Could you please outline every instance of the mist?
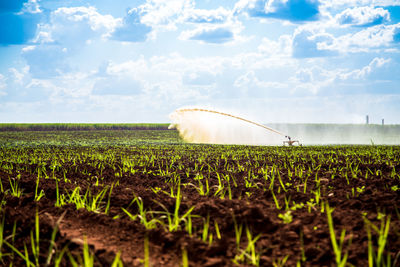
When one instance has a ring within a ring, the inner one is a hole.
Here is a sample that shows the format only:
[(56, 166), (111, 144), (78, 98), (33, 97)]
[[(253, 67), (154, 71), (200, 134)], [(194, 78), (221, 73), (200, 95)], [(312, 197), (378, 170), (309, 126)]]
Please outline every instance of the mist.
[(400, 144), (400, 125), (359, 124), (293, 124), (275, 123), (273, 124), (266, 124), (269, 126), (286, 133), (292, 137), (299, 140), (302, 144), (307, 145), (343, 144), (366, 145), (396, 145)]
[(170, 116), (172, 123), (169, 128), (176, 128), (179, 132), (180, 136), (187, 142), (192, 143), (223, 144), (260, 145), (280, 145), (286, 139), (283, 133), (281, 133), (273, 129), (268, 129), (264, 126), (260, 124), (234, 115), (212, 110), (193, 108), (195, 109), (179, 109), (173, 112)]
[(170, 128), (176, 128), (183, 139), (189, 143), (224, 144), (253, 145), (282, 145), (287, 140), (286, 136), (290, 136), (293, 140), (297, 140), (304, 145), (318, 145), (343, 144), (368, 145), (375, 144), (386, 145), (400, 144), (400, 125), (380, 125), (374, 124), (370, 125), (358, 124), (312, 124), (278, 123), (262, 124), (245, 118), (230, 114), (213, 110), (195, 108), (179, 109), (170, 114), (171, 123)]

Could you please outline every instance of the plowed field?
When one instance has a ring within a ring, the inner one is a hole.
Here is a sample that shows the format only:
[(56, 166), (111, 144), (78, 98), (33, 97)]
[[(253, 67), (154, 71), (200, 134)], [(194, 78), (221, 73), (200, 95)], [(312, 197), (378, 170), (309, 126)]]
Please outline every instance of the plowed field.
[(400, 146), (342, 146), (274, 147), (199, 145), (183, 144), (175, 131), (82, 131), (78, 132), (0, 132), (1, 223), (0, 236), (0, 265), (27, 266), (71, 266), (75, 265), (96, 266), (210, 266), (334, 266), (341, 262), (346, 266), (400, 266)]

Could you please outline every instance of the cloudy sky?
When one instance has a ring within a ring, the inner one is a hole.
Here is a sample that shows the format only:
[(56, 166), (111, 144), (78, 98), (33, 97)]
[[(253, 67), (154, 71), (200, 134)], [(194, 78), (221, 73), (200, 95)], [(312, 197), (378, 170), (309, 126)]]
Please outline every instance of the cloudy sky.
[(152, 0), (0, 0), (0, 122), (168, 122), (170, 113), (180, 107), (205, 107), (228, 111), (264, 122), (364, 123), (365, 115), (369, 114), (371, 123), (379, 123), (383, 117), (386, 123), (400, 124), (400, 0)]

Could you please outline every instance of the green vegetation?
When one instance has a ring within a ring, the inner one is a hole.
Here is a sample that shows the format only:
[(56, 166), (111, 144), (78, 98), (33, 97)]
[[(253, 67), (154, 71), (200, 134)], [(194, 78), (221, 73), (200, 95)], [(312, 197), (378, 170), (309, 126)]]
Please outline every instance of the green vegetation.
[(337, 241), (335, 232), (333, 222), (332, 216), (333, 208), (330, 208), (328, 202), (326, 205), (326, 212), (328, 220), (329, 231), (333, 250), (334, 250), (335, 257), (336, 263), (338, 267), (345, 267), (347, 262), (348, 254), (347, 250), (343, 255), (342, 253), (346, 231), (343, 229), (341, 232), (339, 242)]
[[(141, 263), (148, 267), (152, 261), (152, 237), (160, 231), (171, 236), (185, 237), (187, 242), (178, 248), (179, 264), (189, 267), (193, 251), (187, 244), (203, 244), (205, 249), (212, 249), (226, 241), (231, 263), (259, 266), (267, 264), (277, 266), (288, 264), (307, 265), (320, 250), (328, 249), (322, 257), (328, 258), (328, 263), (349, 267), (357, 260), (358, 254), (352, 254), (353, 247), (365, 245), (361, 253), (370, 266), (392, 266), (396, 260), (394, 243), (399, 242), (399, 217), (396, 203), (392, 206), (376, 202), (380, 194), (396, 202), (400, 183), (400, 146), (345, 146), (277, 147), (213, 145), (195, 145), (182, 143), (176, 131), (137, 130), (133, 131), (80, 131), (0, 132), (0, 265), (22, 261), (27, 266), (57, 265), (94, 266), (97, 258), (85, 239), (78, 253), (71, 248), (70, 242), (61, 243), (62, 237), (58, 233), (61, 219), (45, 224), (49, 231), (40, 230), (39, 219), (52, 210), (59, 215), (64, 210), (76, 210), (84, 214), (127, 224), (143, 230)], [(24, 236), (20, 226), (21, 217), (9, 218), (16, 203), (28, 203), (33, 207), (43, 207), (30, 218), (21, 216), (27, 221), (28, 236)], [(341, 217), (350, 214), (362, 222), (351, 226), (352, 221), (341, 221)], [(326, 248), (305, 249), (322, 239), (326, 241)], [(122, 266), (121, 252), (117, 252), (111, 266)], [(276, 242), (287, 239), (295, 247), (291, 250)], [(274, 250), (283, 247), (279, 253)]]
[(118, 124), (112, 123), (33, 123), (0, 123), (0, 131), (64, 131), (97, 130), (167, 130), (169, 125), (168, 123), (122, 123)]

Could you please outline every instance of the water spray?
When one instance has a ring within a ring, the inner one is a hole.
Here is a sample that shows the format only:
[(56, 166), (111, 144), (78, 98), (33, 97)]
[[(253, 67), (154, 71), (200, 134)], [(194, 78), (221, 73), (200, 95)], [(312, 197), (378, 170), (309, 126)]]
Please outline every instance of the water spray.
[[(301, 145), (298, 140), (291, 140), (291, 137), (285, 134), (274, 129), (253, 121), (240, 117), (230, 114), (213, 110), (206, 109), (200, 108), (185, 108), (181, 109), (177, 109), (170, 117), (174, 120), (174, 123), (170, 125), (170, 128), (177, 128), (183, 136), (187, 135), (188, 127), (185, 127), (187, 128), (181, 126), (179, 121), (179, 117), (183, 117), (186, 113), (193, 112), (199, 112), (203, 113), (216, 114), (228, 117), (244, 122), (263, 128), (269, 131), (270, 132), (277, 134), (289, 140), (283, 141), (283, 145), (286, 145), (291, 146), (295, 144)], [(191, 138), (187, 138), (185, 139), (189, 139)], [(178, 120), (178, 122), (175, 121)]]

